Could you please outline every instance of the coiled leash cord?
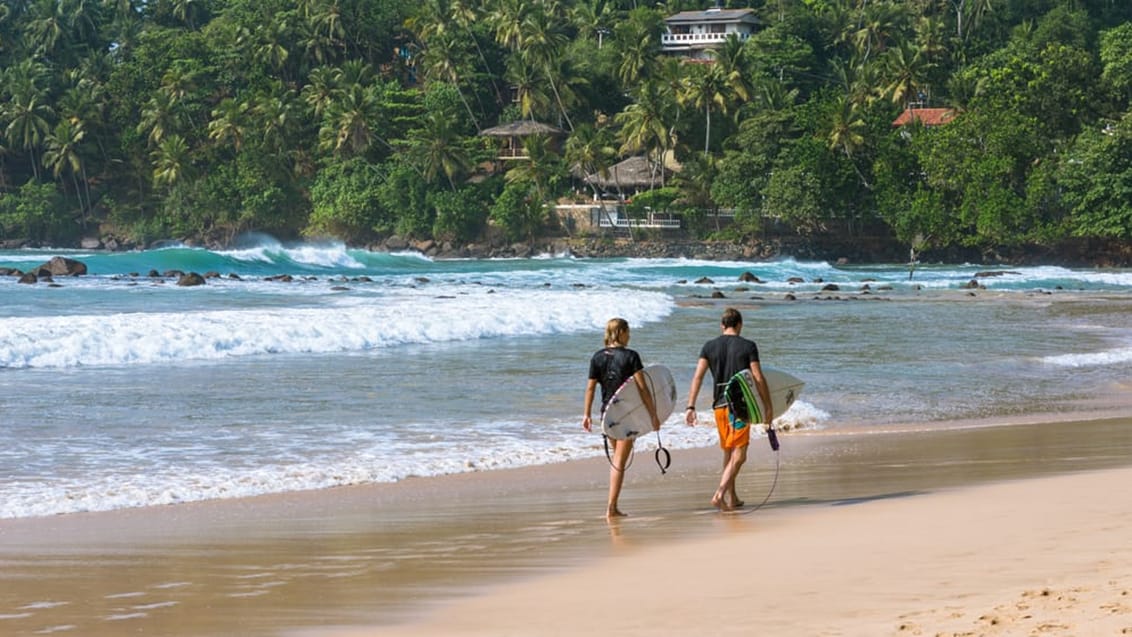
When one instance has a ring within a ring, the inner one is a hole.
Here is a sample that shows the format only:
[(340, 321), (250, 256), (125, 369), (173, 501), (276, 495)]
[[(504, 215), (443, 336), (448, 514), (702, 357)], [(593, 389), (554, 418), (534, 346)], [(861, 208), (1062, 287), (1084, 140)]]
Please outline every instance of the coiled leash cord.
[(775, 456), (775, 471), (771, 486), (765, 498), (756, 506), (750, 512), (755, 512), (764, 506), (770, 499), (776, 487), (779, 476), (781, 455), (779, 449), (779, 443), (777, 438), (777, 434), (773, 427), (767, 427), (767, 437)]
[[(658, 446), (654, 453), (654, 458), (662, 474), (666, 474), (667, 469), (671, 466), (671, 455), (668, 450), (664, 447), (658, 431), (656, 431), (657, 442)], [(616, 470), (623, 472), (627, 470), (632, 464), (635, 457), (635, 451), (630, 457), (625, 467), (620, 469), (616, 467), (613, 461), (609, 443), (609, 439), (607, 435), (603, 434), (603, 441), (605, 448), (605, 453), (610, 466)]]

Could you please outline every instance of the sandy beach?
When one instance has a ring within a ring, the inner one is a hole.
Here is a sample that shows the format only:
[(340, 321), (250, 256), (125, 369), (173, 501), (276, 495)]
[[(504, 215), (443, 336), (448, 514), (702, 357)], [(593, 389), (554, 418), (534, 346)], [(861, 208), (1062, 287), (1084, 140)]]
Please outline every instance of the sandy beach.
[(1132, 469), (1120, 469), (958, 489), (932, 495), (879, 500), (789, 516), (729, 515), (717, 536), (644, 548), (563, 573), (499, 587), (484, 595), (449, 606), (419, 622), (399, 627), (312, 633), (343, 637), (443, 635), (490, 636), (601, 634), (638, 636), (673, 635), (936, 635), (1132, 635), (1132, 543), (1127, 542), (1132, 518)]
[[(681, 450), (667, 475), (659, 474), (648, 445), (641, 444), (621, 504), (631, 516), (611, 525), (602, 518), (607, 470), (604, 459), (237, 500), (0, 522), (0, 635), (60, 634), (106, 637), (132, 633), (170, 636), (283, 635), (338, 637), (436, 635), (791, 635), (1132, 635), (1132, 542), (1132, 417), (1117, 416), (1069, 422), (1053, 418), (1027, 423), (960, 423), (948, 429), (910, 427), (870, 431), (784, 434), (779, 464), (761, 439), (756, 441), (739, 487), (749, 506), (738, 514), (719, 514), (708, 504), (720, 462), (716, 449)], [(767, 506), (753, 510), (772, 489)]]

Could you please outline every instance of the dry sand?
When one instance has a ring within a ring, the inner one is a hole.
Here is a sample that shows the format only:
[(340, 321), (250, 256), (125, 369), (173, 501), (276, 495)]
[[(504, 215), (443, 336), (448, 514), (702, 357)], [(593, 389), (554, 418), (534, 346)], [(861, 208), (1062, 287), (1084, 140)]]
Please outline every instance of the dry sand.
[(1132, 469), (1119, 469), (966, 488), (936, 494), (871, 501), (791, 515), (727, 515), (727, 533), (635, 551), (562, 573), (500, 587), (485, 595), (451, 605), (417, 623), (391, 628), (338, 631), (339, 637), (445, 635), (502, 637), (508, 635), (771, 635), (778, 636), (859, 635), (1132, 635)]

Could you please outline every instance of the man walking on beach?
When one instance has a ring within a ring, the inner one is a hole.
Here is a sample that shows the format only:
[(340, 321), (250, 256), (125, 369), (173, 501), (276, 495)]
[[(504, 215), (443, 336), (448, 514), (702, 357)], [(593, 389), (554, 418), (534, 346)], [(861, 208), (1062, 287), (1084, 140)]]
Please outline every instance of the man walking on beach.
[(724, 512), (744, 505), (736, 493), (736, 479), (747, 457), (750, 434), (750, 424), (734, 417), (729, 408), (726, 393), (729, 380), (737, 373), (749, 368), (757, 391), (765, 406), (763, 423), (769, 427), (773, 414), (769, 389), (762, 372), (756, 343), (740, 335), (743, 325), (741, 313), (733, 308), (726, 308), (721, 319), (721, 335), (705, 343), (701, 349), (689, 392), (686, 410), (686, 423), (693, 426), (696, 422), (695, 403), (706, 373), (710, 369), (713, 380), (713, 409), (723, 453), (723, 468), (720, 484), (712, 499), (712, 504)]

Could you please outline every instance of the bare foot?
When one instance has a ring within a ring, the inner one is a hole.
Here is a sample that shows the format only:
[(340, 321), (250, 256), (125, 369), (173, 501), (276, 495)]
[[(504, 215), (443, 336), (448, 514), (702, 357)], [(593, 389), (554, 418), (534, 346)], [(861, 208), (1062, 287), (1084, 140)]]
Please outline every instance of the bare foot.
[(732, 507), (735, 508), (742, 508), (745, 504), (745, 502), (739, 499), (733, 495), (731, 499)]
[(729, 504), (727, 502), (723, 495), (717, 492), (713, 497), (711, 501), (713, 506), (724, 512), (733, 510), (733, 507)]
[(627, 517), (627, 515), (616, 508), (612, 508), (607, 511), (606, 520), (621, 517)]

